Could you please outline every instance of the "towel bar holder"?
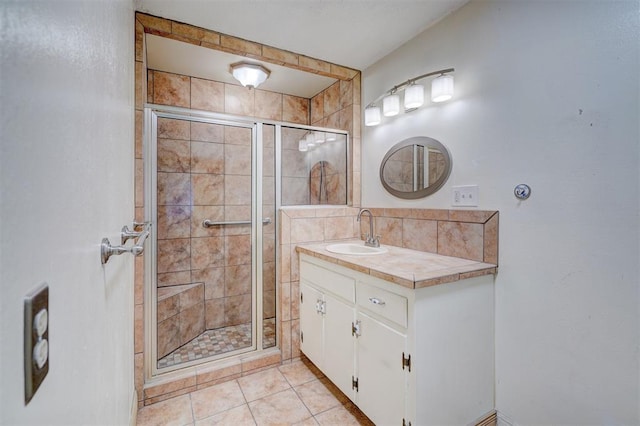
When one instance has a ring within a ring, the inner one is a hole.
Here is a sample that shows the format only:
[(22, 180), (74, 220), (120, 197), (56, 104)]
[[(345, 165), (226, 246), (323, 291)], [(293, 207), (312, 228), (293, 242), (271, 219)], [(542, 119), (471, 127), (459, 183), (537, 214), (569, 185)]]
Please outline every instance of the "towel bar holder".
[[(112, 255), (119, 255), (125, 253), (130, 253), (137, 257), (144, 252), (144, 244), (150, 233), (151, 227), (151, 222), (140, 223), (134, 222), (133, 223), (134, 230), (130, 230), (126, 225), (121, 229), (121, 245), (117, 246), (112, 246), (108, 238), (103, 238), (101, 242), (101, 263), (106, 264)], [(133, 246), (125, 246), (125, 243), (130, 239), (135, 239)]]

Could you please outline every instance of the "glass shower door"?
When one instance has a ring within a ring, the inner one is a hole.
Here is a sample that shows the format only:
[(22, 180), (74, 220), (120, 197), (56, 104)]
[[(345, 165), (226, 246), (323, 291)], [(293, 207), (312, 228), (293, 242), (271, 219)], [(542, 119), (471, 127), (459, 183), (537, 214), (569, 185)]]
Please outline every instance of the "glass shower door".
[(261, 139), (262, 157), (261, 183), (262, 187), (262, 213), (263, 221), (261, 229), (262, 239), (262, 277), (260, 281), (262, 285), (262, 313), (263, 317), (262, 336), (262, 348), (268, 348), (276, 345), (276, 237), (277, 206), (276, 201), (276, 164), (275, 153), (277, 127), (273, 125), (262, 125)]
[(255, 125), (251, 123), (236, 123), (158, 113), (155, 152), (156, 159), (155, 186), (157, 237), (156, 275), (157, 369), (172, 368), (205, 359), (214, 359), (256, 349), (256, 282), (255, 263), (259, 257), (253, 246), (253, 233), (262, 231), (261, 226), (253, 227), (256, 182), (253, 178), (256, 138)]

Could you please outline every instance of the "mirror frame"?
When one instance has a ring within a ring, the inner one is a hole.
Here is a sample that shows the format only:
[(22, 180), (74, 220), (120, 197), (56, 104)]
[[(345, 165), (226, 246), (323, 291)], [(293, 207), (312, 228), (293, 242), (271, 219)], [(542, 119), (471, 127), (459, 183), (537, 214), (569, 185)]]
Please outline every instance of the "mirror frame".
[[(384, 188), (391, 194), (399, 198), (406, 199), (416, 199), (425, 197), (434, 193), (440, 189), (448, 179), (451, 173), (452, 165), (451, 155), (445, 146), (438, 141), (432, 138), (424, 136), (419, 136), (406, 139), (396, 144), (389, 149), (382, 161), (380, 168), (380, 180)], [(433, 148), (439, 150), (443, 155), (445, 163), (445, 169), (443, 174), (431, 185), (425, 188), (415, 191), (408, 192), (395, 189), (388, 184), (384, 179), (384, 167), (391, 156), (404, 147), (416, 145), (423, 145), (426, 148)]]

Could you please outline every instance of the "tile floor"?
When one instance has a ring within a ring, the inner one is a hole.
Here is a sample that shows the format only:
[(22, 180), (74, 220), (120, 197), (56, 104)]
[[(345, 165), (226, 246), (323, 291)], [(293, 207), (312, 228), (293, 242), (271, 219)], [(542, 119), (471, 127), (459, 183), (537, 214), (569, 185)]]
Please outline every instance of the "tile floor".
[[(248, 347), (252, 345), (251, 327), (251, 323), (247, 323), (234, 326), (229, 326), (211, 330), (207, 330), (192, 340), (159, 360), (158, 361), (158, 368), (162, 368), (182, 363), (228, 352)], [(264, 348), (275, 346), (275, 319), (264, 319), (263, 342)]]
[(269, 369), (141, 408), (137, 414), (137, 426), (157, 425), (194, 426), (227, 425), (235, 426), (252, 425), (362, 425), (373, 426), (372, 422), (368, 419), (332, 384), (311, 364), (305, 359)]

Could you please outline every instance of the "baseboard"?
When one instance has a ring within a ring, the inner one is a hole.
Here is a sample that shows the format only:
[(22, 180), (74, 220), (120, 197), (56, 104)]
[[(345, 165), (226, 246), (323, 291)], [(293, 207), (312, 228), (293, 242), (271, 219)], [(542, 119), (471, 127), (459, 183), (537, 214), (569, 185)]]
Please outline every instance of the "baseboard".
[(130, 409), (130, 418), (129, 425), (132, 426), (136, 426), (137, 420), (138, 402), (137, 391), (134, 389), (133, 391), (131, 404)]
[(497, 412), (497, 426), (517, 426), (517, 423), (516, 423), (511, 419), (502, 413), (501, 412)]
[(474, 426), (497, 426), (497, 413), (494, 409), (492, 411), (481, 417), (474, 422), (473, 423)]

